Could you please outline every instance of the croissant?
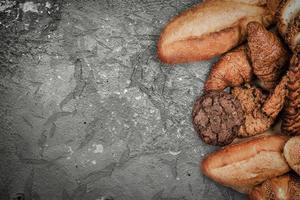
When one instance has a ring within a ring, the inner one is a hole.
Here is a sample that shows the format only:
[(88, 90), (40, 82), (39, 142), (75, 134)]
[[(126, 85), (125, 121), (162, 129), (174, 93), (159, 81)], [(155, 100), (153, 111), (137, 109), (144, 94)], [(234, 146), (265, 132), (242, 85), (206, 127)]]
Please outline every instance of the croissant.
[(223, 90), (228, 87), (233, 87), (242, 85), (246, 82), (250, 82), (252, 78), (253, 73), (252, 72), (252, 68), (248, 60), (245, 46), (241, 46), (227, 53), (213, 66), (207, 79), (204, 86), (205, 91), (219, 91)]

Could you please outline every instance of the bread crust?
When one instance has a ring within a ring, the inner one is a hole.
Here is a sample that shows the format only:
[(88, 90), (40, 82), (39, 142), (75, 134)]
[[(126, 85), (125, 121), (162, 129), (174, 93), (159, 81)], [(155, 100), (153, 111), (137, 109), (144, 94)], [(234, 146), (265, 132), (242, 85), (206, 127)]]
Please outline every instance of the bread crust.
[(287, 141), (287, 142), (284, 147), (284, 156), (288, 163), (291, 168), (299, 175), (300, 175), (300, 136), (296, 136)]
[(273, 21), (273, 15), (266, 5), (255, 5), (255, 2), (262, 2), (260, 1), (251, 1), (248, 5), (246, 0), (241, 2), (237, 1), (210, 0), (199, 4), (185, 11), (174, 18), (169, 22), (161, 33), (157, 48), (158, 57), (163, 62), (172, 64), (196, 61), (201, 60), (207, 60), (217, 55), (219, 55), (231, 49), (241, 43), (245, 39), (247, 22), (256, 21), (261, 23), (266, 26), (270, 25)]
[(291, 173), (284, 175), (267, 180), (263, 183), (261, 185), (257, 186), (253, 189), (249, 195), (250, 200), (271, 200), (269, 199), (276, 200), (296, 200), (300, 199), (300, 181), (299, 177)]
[(209, 75), (205, 83), (204, 88), (205, 92), (212, 91), (221, 91), (228, 87), (235, 87), (251, 81), (253, 73), (247, 54), (245, 46), (240, 46), (227, 53), (222, 57), (221, 57), (219, 61), (213, 65)]
[[(283, 0), (278, 8), (278, 10), (276, 14), (277, 21), (277, 26), (280, 33), (285, 38), (288, 30), (289, 22), (290, 24), (293, 20), (297, 12), (300, 11), (300, 7), (296, 6), (291, 6), (295, 1), (297, 2), (298, 0)], [(285, 19), (285, 12), (286, 12), (290, 13), (290, 20), (289, 18), (287, 22)], [(289, 12), (288, 8), (289, 9), (290, 7), (291, 11)], [(295, 3), (296, 5), (298, 4), (296, 3)]]
[[(215, 56), (227, 51), (235, 46), (240, 43), (240, 36), (241, 38), (239, 27), (231, 27), (221, 31), (212, 33), (199, 38), (195, 37), (189, 37), (184, 40), (180, 40), (175, 42), (168, 45), (163, 46), (163, 39), (160, 39), (158, 45), (158, 56), (162, 62), (170, 64), (189, 62), (201, 60), (208, 60)], [(165, 36), (163, 35), (160, 37), (162, 38)]]
[(288, 138), (287, 136), (277, 135), (262, 135), (262, 136), (254, 138), (250, 140), (245, 140), (228, 146), (207, 156), (201, 163), (201, 169), (203, 174), (211, 178), (215, 181), (243, 193), (248, 193), (252, 187), (261, 183), (267, 179), (284, 174), (289, 171), (289, 167), (282, 154), (284, 145)]
[(290, 23), (287, 29), (286, 37), (285, 38), (288, 43), (291, 50), (295, 52), (297, 45), (299, 45), (300, 43), (300, 11), (298, 11), (298, 12), (294, 19), (292, 23)]

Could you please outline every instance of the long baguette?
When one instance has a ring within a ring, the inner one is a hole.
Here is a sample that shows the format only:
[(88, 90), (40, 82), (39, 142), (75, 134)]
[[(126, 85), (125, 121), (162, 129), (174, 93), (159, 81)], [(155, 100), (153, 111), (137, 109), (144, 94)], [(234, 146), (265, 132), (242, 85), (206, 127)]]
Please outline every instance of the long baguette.
[(215, 181), (224, 185), (232, 188), (242, 193), (248, 193), (255, 186), (270, 178), (284, 174), (289, 171), (289, 167), (282, 154), (283, 148), (285, 143), (288, 139), (288, 137), (279, 135), (262, 135), (262, 136), (253, 138), (253, 139), (230, 145), (207, 156), (202, 162), (201, 167), (203, 174), (209, 177)]
[[(269, 26), (274, 20), (274, 13), (268, 7), (266, 1), (260, 0), (208, 0), (193, 7), (180, 14), (169, 22), (161, 33), (158, 45), (158, 56), (162, 62), (169, 63), (181, 63), (202, 60), (206, 60), (223, 53), (235, 47), (245, 39), (246, 29), (248, 22), (253, 21), (259, 22), (265, 26)], [(269, 2), (275, 2), (280, 0), (269, 0)]]

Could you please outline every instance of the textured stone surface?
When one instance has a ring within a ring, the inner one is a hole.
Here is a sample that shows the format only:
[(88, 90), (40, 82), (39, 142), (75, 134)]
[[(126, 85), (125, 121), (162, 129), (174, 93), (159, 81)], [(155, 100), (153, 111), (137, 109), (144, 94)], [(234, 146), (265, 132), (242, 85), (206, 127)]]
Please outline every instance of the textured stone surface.
[(190, 200), (207, 199), (216, 200), (225, 199), (232, 200), (245, 199), (245, 197), (231, 190), (216, 184), (202, 175), (199, 169), (198, 164), (205, 154), (216, 149), (202, 143), (193, 129), (191, 121), (191, 110), (195, 98), (201, 94), (203, 82), (213, 61), (173, 66), (161, 65), (156, 56), (156, 42), (163, 25), (173, 16), (197, 2), (192, 0), (147, 0), (139, 1), (131, 0), (81, 1), (77, 0), (55, 1), (2, 1), (0, 5), (1, 21), (0, 28), (1, 38), (0, 59), (1, 63), (0, 96), (0, 199), (12, 199), (18, 196), (27, 199), (71, 199), (160, 200), (183, 199)]

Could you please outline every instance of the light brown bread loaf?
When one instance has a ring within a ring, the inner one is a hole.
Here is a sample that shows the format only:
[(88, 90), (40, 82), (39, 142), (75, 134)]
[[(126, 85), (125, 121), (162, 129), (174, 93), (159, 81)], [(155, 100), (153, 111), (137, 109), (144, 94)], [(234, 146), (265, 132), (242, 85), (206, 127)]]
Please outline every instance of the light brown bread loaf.
[(247, 24), (251, 21), (256, 21), (266, 26), (268, 26), (274, 22), (274, 13), (272, 9), (275, 9), (278, 4), (279, 0), (207, 0), (185, 11), (174, 18), (168, 23), (162, 32), (158, 44), (158, 56), (162, 62), (169, 63), (181, 63), (202, 60), (206, 60), (226, 52), (241, 43), (245, 38)]
[(232, 188), (240, 192), (245, 193), (250, 192), (253, 187), (268, 179), (287, 173), (290, 169), (282, 154), (283, 148), (285, 143), (288, 139), (288, 137), (280, 135), (262, 135), (247, 140), (224, 147), (224, 148), (209, 155), (202, 161), (201, 165), (202, 173), (219, 183)]
[(300, 136), (297, 136), (292, 138), (285, 144), (284, 151), (284, 156), (286, 159), (290, 167), (299, 175), (300, 175)]

